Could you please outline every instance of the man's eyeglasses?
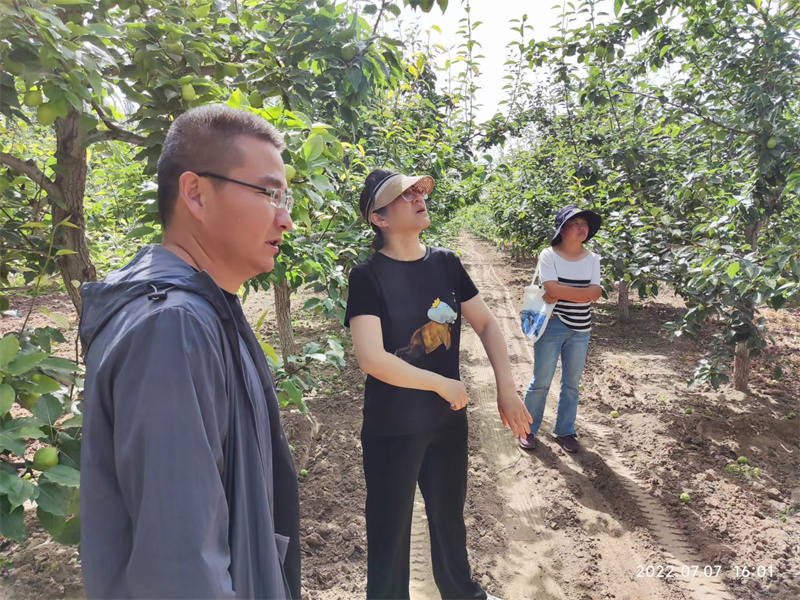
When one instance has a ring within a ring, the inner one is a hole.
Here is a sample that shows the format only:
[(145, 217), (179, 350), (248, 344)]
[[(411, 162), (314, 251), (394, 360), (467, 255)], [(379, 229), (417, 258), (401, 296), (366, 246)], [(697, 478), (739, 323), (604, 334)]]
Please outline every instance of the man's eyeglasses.
[(405, 201), (410, 202), (414, 201), (418, 196), (422, 198), (426, 202), (428, 198), (428, 193), (421, 193), (417, 191), (412, 188), (410, 188), (404, 191), (403, 191), (400, 197), (404, 199)]
[(279, 209), (286, 208), (290, 213), (294, 205), (294, 199), (290, 191), (286, 190), (266, 188), (209, 172), (202, 172), (196, 174), (201, 177), (207, 177), (238, 184), (256, 190), (261, 194), (265, 196), (272, 205)]

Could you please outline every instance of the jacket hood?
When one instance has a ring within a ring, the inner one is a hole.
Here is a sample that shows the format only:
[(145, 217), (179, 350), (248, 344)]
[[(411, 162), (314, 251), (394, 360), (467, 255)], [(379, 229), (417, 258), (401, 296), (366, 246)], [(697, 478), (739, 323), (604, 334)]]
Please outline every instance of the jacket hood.
[(132, 261), (119, 270), (109, 273), (103, 282), (84, 283), (81, 287), (82, 307), (79, 331), (84, 354), (109, 321), (129, 303), (143, 296), (154, 302), (166, 298), (171, 290), (182, 290), (192, 292), (206, 299), (212, 304), (223, 320), (232, 318), (230, 308), (221, 289), (206, 271), (198, 272), (178, 256), (160, 245), (151, 245), (140, 250)]

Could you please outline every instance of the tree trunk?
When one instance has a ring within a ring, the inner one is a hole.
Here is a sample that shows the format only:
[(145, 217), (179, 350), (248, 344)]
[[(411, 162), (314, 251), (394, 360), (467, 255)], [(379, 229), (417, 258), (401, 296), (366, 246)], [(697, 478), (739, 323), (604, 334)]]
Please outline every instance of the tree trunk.
[[(739, 341), (735, 347), (734, 370), (734, 386), (736, 390), (745, 393), (749, 391), (750, 357), (746, 341)], [(747, 242), (751, 247), (752, 251), (756, 252), (758, 248), (759, 234), (763, 223), (759, 220), (746, 226), (745, 231), (745, 237)], [(750, 317), (753, 318), (754, 307), (751, 307)]]
[(81, 309), (81, 299), (79, 289), (71, 282), (76, 281), (80, 283), (96, 280), (96, 270), (91, 261), (86, 235), (86, 227), (83, 204), (85, 192), (87, 169), (86, 150), (84, 146), (86, 134), (80, 127), (80, 113), (71, 106), (66, 119), (57, 119), (55, 124), (57, 144), (56, 153), (56, 173), (55, 182), (62, 194), (62, 200), (51, 199), (53, 222), (54, 226), (68, 218), (70, 223), (75, 226), (63, 225), (56, 231), (55, 243), (61, 249), (66, 249), (75, 253), (60, 256), (56, 260), (69, 295), (79, 314)]
[(618, 285), (618, 299), (619, 317), (621, 322), (631, 322), (629, 302), (629, 288), (627, 282), (623, 280), (621, 280)]
[(750, 358), (748, 348), (746, 342), (737, 342), (734, 363), (734, 386), (737, 391), (745, 392), (749, 391)]
[(758, 241), (760, 232), (762, 225), (762, 221), (757, 221), (751, 224), (750, 224), (745, 227), (745, 237), (747, 242), (751, 247), (752, 251), (756, 251), (758, 248)]
[(284, 363), (284, 368), (288, 371), (290, 370), (288, 360), (289, 356), (297, 356), (297, 351), (293, 335), (291, 315), (291, 289), (287, 279), (283, 279), (282, 281), (274, 286), (277, 328), (280, 342), (282, 356)]

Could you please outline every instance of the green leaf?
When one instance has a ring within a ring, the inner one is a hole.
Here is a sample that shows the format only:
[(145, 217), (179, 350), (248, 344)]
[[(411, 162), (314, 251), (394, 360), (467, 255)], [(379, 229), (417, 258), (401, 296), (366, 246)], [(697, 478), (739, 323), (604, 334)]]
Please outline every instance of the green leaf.
[(19, 351), (19, 343), (17, 338), (13, 335), (10, 334), (0, 339), (0, 369), (5, 369), (8, 364), (16, 357)]
[(275, 364), (279, 364), (279, 359), (277, 354), (275, 350), (271, 345), (267, 343), (262, 341), (260, 344), (262, 349), (266, 356), (272, 359)]
[(69, 319), (64, 315), (57, 313), (51, 313), (48, 317), (56, 326), (66, 330), (69, 330), (71, 326)]
[(40, 481), (39, 486), (39, 495), (37, 499), (37, 504), (43, 510), (57, 516), (67, 516), (70, 503), (75, 492), (72, 488), (63, 486), (47, 481)]
[(29, 500), (35, 499), (39, 492), (36, 486), (20, 477), (4, 471), (0, 471), (0, 493), (8, 494), (8, 498), (11, 505), (11, 510), (22, 505)]
[(60, 464), (50, 468), (42, 476), (49, 481), (64, 486), (76, 488), (80, 486), (80, 472), (74, 468), (61, 464)]
[(46, 372), (66, 375), (81, 371), (82, 369), (72, 361), (66, 359), (55, 357), (50, 357), (42, 361), (39, 366), (42, 370)]
[(13, 375), (21, 375), (37, 367), (48, 355), (42, 352), (34, 352), (28, 354), (20, 355), (7, 366), (6, 370)]
[(62, 530), (58, 535), (53, 538), (60, 544), (69, 545), (76, 545), (80, 543), (80, 535), (81, 531), (80, 522), (80, 517), (75, 516), (67, 520)]
[(282, 382), (282, 387), (289, 397), (292, 403), (298, 404), (302, 399), (302, 391), (290, 381), (286, 380)]
[(141, 237), (145, 235), (149, 235), (155, 232), (155, 228), (148, 226), (138, 226), (126, 234), (126, 238), (130, 239), (137, 238)]
[(8, 450), (21, 457), (24, 456), (26, 448), (26, 444), (24, 440), (20, 439), (18, 431), (10, 430), (1, 427), (0, 432), (0, 451)]
[(623, 2), (623, 0), (615, 0), (614, 7), (614, 12), (615, 16), (619, 16), (619, 14), (621, 10)]
[(41, 504), (37, 505), (37, 517), (43, 528), (55, 538), (63, 530), (66, 519), (64, 516), (55, 515), (47, 511), (42, 509)]
[(76, 469), (80, 469), (80, 463), (81, 445), (80, 441), (73, 439), (69, 439), (68, 435), (62, 432), (60, 435), (60, 441), (61, 439), (59, 458), (61, 464), (72, 467)]
[(726, 272), (727, 274), (731, 279), (735, 277), (736, 275), (740, 270), (740, 265), (737, 261), (737, 263), (732, 263), (728, 268)]
[(68, 419), (61, 424), (61, 427), (65, 429), (77, 427), (82, 427), (82, 422), (83, 416), (79, 414), (72, 417)]
[(54, 379), (46, 375), (37, 374), (30, 377), (31, 388), (30, 386), (30, 391), (41, 394), (48, 394), (52, 392), (56, 392), (61, 389), (61, 385)]
[(5, 417), (13, 405), (15, 398), (15, 391), (9, 384), (2, 384), (0, 387), (0, 417)]
[(17, 436), (22, 439), (40, 439), (48, 437), (41, 429), (40, 427), (34, 426), (26, 426), (17, 430)]
[(4, 495), (0, 497), (0, 535), (21, 543), (24, 541), (25, 534), (24, 519), (24, 511), (22, 507), (18, 507), (12, 510), (10, 500)]
[(62, 406), (58, 399), (48, 393), (39, 397), (35, 402), (31, 410), (33, 414), (40, 423), (45, 425), (54, 426), (62, 414), (63, 410)]
[(57, 251), (55, 255), (57, 257), (68, 255), (73, 255), (78, 253), (74, 251), (67, 249), (62, 249), (58, 251)]
[(194, 9), (194, 14), (197, 19), (201, 19), (206, 17), (210, 14), (211, 4), (205, 4), (207, 5), (200, 6)]
[(302, 150), (304, 158), (308, 161), (312, 161), (319, 157), (324, 152), (324, 139), (318, 134), (312, 134), (304, 144)]
[(315, 308), (322, 303), (322, 300), (318, 298), (312, 298), (307, 301), (306, 302), (303, 307), (303, 310), (310, 310)]

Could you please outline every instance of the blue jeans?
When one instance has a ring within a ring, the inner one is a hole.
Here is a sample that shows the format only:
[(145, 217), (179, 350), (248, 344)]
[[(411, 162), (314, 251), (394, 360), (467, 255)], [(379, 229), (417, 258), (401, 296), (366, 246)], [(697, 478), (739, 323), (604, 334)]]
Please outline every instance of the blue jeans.
[(534, 373), (525, 397), (525, 405), (533, 419), (530, 433), (537, 433), (541, 425), (547, 396), (560, 355), (562, 364), (561, 388), (558, 405), (556, 422), (552, 433), (559, 437), (575, 434), (575, 424), (579, 399), (580, 382), (587, 356), (590, 332), (577, 332), (568, 328), (557, 315), (552, 317), (544, 333), (534, 345)]

